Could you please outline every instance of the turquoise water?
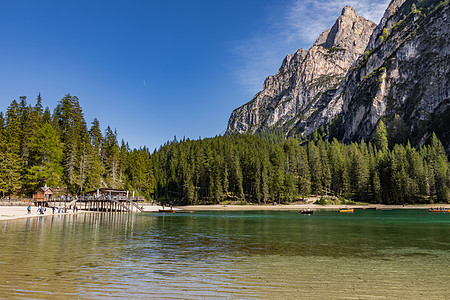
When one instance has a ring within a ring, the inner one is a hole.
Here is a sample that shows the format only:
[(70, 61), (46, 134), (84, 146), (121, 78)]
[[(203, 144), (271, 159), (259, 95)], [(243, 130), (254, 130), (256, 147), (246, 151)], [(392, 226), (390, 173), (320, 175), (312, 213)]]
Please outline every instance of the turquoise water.
[(363, 210), (350, 214), (321, 210), (312, 215), (300, 215), (296, 212), (253, 211), (249, 212), (198, 212), (186, 214), (84, 214), (5, 221), (0, 223), (0, 298), (44, 298), (160, 298), (183, 299), (214, 298), (273, 299), (368, 299), (379, 298), (402, 299), (444, 299), (449, 297), (450, 261), (450, 214), (430, 213), (425, 210), (399, 210), (385, 211)]

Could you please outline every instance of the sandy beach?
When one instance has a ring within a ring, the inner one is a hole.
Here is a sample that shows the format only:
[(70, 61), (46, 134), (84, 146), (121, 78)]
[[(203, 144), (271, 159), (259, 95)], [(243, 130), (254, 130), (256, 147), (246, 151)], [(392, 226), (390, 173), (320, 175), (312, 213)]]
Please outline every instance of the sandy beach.
[[(45, 210), (43, 215), (38, 212), (38, 207), (34, 206), (31, 206), (31, 212), (29, 215), (27, 211), (27, 206), (0, 206), (0, 221), (7, 220), (26, 218), (44, 216), (52, 216), (52, 208), (46, 208), (46, 212)], [(56, 208), (54, 215), (74, 214), (73, 210), (68, 209), (66, 213), (60, 212), (60, 214)], [(86, 213), (86, 211), (77, 210), (79, 211), (75, 213)]]
[[(56, 208), (54, 215), (52, 212), (52, 208), (47, 207), (43, 215), (38, 212), (38, 207), (31, 205), (31, 214), (27, 213), (27, 205), (0, 205), (0, 221), (7, 220), (26, 218), (44, 216), (58, 215), (69, 214), (74, 214), (73, 209), (67, 209), (67, 213), (62, 213), (63, 209), (59, 214)], [(143, 205), (144, 209), (144, 212), (159, 212), (160, 209), (163, 209), (163, 207), (158, 205), (151, 205), (147, 203)], [(79, 209), (75, 214), (84, 213), (99, 213), (96, 211), (88, 211)], [(173, 208), (173, 210), (179, 210), (183, 208)], [(165, 209), (169, 209), (167, 206)]]

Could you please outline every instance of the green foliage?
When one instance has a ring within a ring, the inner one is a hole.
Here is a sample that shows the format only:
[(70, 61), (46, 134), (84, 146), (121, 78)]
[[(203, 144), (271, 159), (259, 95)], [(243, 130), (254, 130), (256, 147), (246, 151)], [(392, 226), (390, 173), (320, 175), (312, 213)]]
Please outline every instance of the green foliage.
[(376, 132), (374, 138), (374, 142), (377, 148), (384, 153), (387, 152), (388, 148), (388, 138), (386, 126), (382, 120), (380, 120), (376, 128)]
[[(209, 139), (176, 143), (168, 143), (151, 155), (156, 180), (155, 197), (183, 204), (211, 204), (244, 202), (249, 203), (265, 203), (269, 202), (290, 203), (314, 195), (324, 195), (335, 196), (341, 199), (322, 197), (326, 203), (330, 202), (349, 204), (359, 201), (379, 203), (422, 203), (426, 201), (448, 201), (449, 182), (445, 179), (449, 171), (448, 161), (443, 153), (443, 146), (435, 140), (430, 147), (435, 152), (414, 149), (409, 146), (395, 145), (391, 151), (388, 147), (386, 127), (381, 122), (377, 146), (363, 142), (346, 145), (334, 140), (330, 142), (319, 140), (309, 142), (292, 138), (274, 142), (257, 135), (239, 135), (221, 136)], [(433, 165), (425, 160), (425, 153), (429, 154), (433, 153)], [(193, 187), (190, 191), (187, 186)]]
[[(147, 148), (130, 149), (124, 141), (119, 144), (116, 131), (108, 127), (103, 134), (95, 118), (89, 131), (77, 98), (67, 95), (58, 104), (52, 115), (47, 108), (43, 109), (40, 95), (34, 107), (27, 105), (24, 97), (19, 102), (13, 101), (4, 115), (0, 112), (0, 192), (2, 196), (20, 194), (32, 195), (39, 186), (46, 184), (53, 187), (59, 187), (66, 193), (77, 193), (101, 187), (125, 188), (145, 197), (178, 204), (261, 203), (289, 203), (302, 200), (306, 197), (322, 195), (323, 204), (332, 203), (350, 204), (359, 201), (381, 203), (429, 203), (450, 201), (450, 166), (444, 148), (435, 134), (431, 136), (429, 144), (417, 150), (408, 145), (392, 144), (389, 149), (388, 132), (382, 120), (378, 124), (373, 144), (363, 141), (346, 145), (335, 140), (329, 141), (324, 140), (329, 134), (325, 128), (320, 128), (307, 140), (285, 137), (279, 129), (256, 135), (249, 134), (221, 136), (200, 140), (185, 140), (168, 142), (152, 154)], [(396, 136), (403, 141), (404, 125), (398, 117), (388, 123), (391, 137)]]
[(81, 193), (91, 189), (96, 189), (101, 187), (120, 188), (126, 188), (135, 191), (140, 195), (150, 197), (154, 194), (155, 181), (151, 164), (150, 154), (146, 148), (131, 151), (124, 141), (119, 148), (117, 133), (108, 127), (103, 136), (97, 118), (92, 123), (92, 127), (88, 130), (78, 98), (71, 95), (67, 95), (59, 101), (53, 113), (47, 108), (42, 108), (42, 98), (39, 93), (34, 107), (27, 104), (26, 97), (20, 97), (20, 101), (12, 101), (6, 112), (6, 118), (0, 111), (0, 196), (22, 194), (30, 197), (39, 186), (47, 185), (54, 188), (60, 187), (60, 193)]
[(35, 133), (30, 140), (30, 152), (31, 154), (28, 168), (25, 176), (27, 185), (26, 190), (34, 191), (39, 187), (45, 185), (56, 187), (62, 185), (62, 177), (63, 169), (61, 164), (63, 155), (62, 147), (57, 130), (50, 123), (43, 123), (35, 132)]
[(382, 32), (382, 36), (385, 41), (388, 37), (389, 33), (389, 32), (387, 28), (383, 28)]

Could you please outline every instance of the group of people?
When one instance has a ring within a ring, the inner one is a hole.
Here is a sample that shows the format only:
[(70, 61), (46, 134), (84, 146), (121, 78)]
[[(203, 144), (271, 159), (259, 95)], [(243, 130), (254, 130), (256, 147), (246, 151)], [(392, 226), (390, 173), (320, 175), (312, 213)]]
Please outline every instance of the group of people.
[(437, 207), (435, 208), (431, 207), (431, 210), (434, 210), (443, 211), (447, 209), (444, 207)]
[[(46, 208), (41, 206), (40, 204), (37, 210), (38, 213), (42, 215), (43, 215), (46, 210)], [(31, 207), (29, 204), (27, 208), (27, 213), (30, 214), (31, 214)]]
[[(68, 209), (67, 207), (63, 207), (57, 206), (59, 207), (52, 206), (52, 214), (54, 214), (56, 210), (58, 214), (59, 213), (67, 213)], [(42, 215), (43, 215), (46, 210), (46, 208), (40, 205), (38, 206), (37, 212)], [(72, 209), (74, 214), (75, 213), (78, 212), (78, 208), (75, 204)], [(32, 213), (31, 207), (29, 204), (27, 208), (27, 213), (30, 214)]]

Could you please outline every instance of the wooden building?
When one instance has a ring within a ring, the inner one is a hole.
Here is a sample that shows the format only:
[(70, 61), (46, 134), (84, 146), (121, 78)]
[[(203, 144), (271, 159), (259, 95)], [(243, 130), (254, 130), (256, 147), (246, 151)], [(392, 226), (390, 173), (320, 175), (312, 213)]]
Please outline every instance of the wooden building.
[(52, 189), (45, 185), (44, 187), (40, 187), (37, 191), (36, 194), (33, 194), (33, 200), (36, 206), (40, 205), (45, 206), (47, 205), (47, 202), (52, 201), (53, 193)]

